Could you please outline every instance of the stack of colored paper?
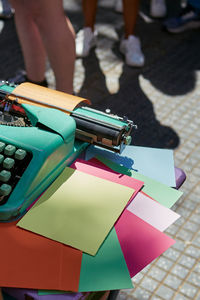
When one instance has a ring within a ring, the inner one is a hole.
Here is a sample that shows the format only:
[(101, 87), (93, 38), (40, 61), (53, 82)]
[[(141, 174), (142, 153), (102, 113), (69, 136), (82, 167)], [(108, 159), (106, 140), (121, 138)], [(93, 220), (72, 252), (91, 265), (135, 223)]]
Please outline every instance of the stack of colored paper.
[[(40, 289), (40, 295), (53, 294), (52, 290), (79, 292), (114, 290), (133, 288), (131, 278), (176, 242), (162, 232), (180, 217), (169, 208), (180, 198), (182, 193), (161, 182), (146, 176), (144, 164), (141, 172), (123, 166), (122, 162), (133, 160), (128, 153), (119, 162), (118, 155), (107, 152), (107, 155), (101, 156), (101, 151), (91, 147), (86, 156), (90, 161), (76, 160), (70, 168), (66, 168), (63, 172), (18, 223), (0, 223), (1, 246), (0, 253), (0, 286), (9, 287), (35, 289)], [(174, 186), (174, 177), (170, 178), (172, 171), (168, 172), (169, 176), (165, 175), (166, 168), (172, 169), (172, 159), (171, 152), (165, 152), (165, 161), (171, 162), (168, 166), (163, 164), (158, 177)], [(152, 165), (152, 173), (156, 172)], [(161, 173), (165, 174), (164, 179)], [(149, 151), (145, 150), (145, 155)]]

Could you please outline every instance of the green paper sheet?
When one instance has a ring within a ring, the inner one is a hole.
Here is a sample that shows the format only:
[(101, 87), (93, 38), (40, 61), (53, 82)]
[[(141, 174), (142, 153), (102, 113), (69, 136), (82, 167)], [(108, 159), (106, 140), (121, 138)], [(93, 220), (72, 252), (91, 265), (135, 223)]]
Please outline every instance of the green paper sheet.
[(126, 168), (111, 161), (110, 160), (100, 156), (95, 157), (114, 171), (128, 175), (134, 178), (144, 182), (144, 187), (143, 185), (142, 191), (163, 205), (168, 208), (171, 208), (181, 196), (183, 194), (182, 192), (172, 188), (168, 186), (146, 176), (132, 170), (130, 170)]
[(38, 295), (57, 295), (64, 294), (73, 293), (69, 291), (64, 291), (52, 290), (38, 290)]
[(95, 255), (114, 224), (122, 212), (134, 191), (133, 189), (109, 181), (66, 167), (59, 177), (53, 183), (50, 187), (20, 221), (16, 225), (62, 243), (66, 244), (92, 255)]
[(128, 289), (133, 287), (131, 279), (129, 273), (116, 233), (115, 229), (113, 228), (99, 250), (95, 257), (83, 253), (82, 260), (80, 277), (79, 286), (79, 292), (94, 291)]
[[(100, 248), (96, 256), (93, 256), (83, 253), (82, 260), (80, 277), (79, 286), (79, 292), (95, 291), (99, 291), (121, 289), (126, 289), (133, 288), (132, 282), (129, 273), (116, 233), (114, 227), (109, 234)], [(39, 295), (53, 294), (51, 293), (57, 294), (57, 291), (40, 290)]]

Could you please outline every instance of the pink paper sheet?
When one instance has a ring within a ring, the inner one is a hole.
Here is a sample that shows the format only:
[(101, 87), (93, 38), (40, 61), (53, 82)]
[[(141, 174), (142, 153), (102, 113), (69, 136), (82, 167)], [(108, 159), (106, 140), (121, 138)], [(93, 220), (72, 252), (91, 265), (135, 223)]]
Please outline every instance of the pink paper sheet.
[(177, 219), (181, 216), (172, 210), (162, 205), (147, 195), (143, 193), (139, 192), (131, 203), (128, 205), (127, 209), (135, 215), (137, 216), (157, 229), (161, 231), (165, 230), (177, 220)]
[(95, 159), (91, 159), (90, 161), (86, 161), (78, 159), (70, 166), (70, 167), (94, 176), (114, 182), (134, 189), (135, 191), (128, 203), (129, 204), (140, 190), (142, 187), (144, 183), (143, 182), (123, 174), (120, 174), (112, 170), (97, 160)]
[(166, 235), (150, 225), (126, 209), (121, 216), (115, 225), (116, 232), (127, 264), (131, 278), (134, 276), (150, 263), (164, 252), (176, 242)]

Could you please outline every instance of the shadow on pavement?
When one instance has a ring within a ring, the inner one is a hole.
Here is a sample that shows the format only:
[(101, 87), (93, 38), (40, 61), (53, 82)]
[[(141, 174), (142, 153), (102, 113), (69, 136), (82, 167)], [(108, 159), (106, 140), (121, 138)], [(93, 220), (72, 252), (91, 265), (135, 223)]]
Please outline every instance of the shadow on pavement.
[[(140, 69), (123, 66), (123, 71), (119, 79), (120, 87), (117, 93), (112, 94), (108, 91), (105, 78), (95, 51), (92, 50), (90, 56), (82, 60), (85, 71), (85, 78), (79, 93), (80, 96), (85, 97), (91, 100), (94, 108), (102, 110), (110, 108), (112, 113), (122, 116), (126, 116), (138, 125), (138, 130), (133, 132), (133, 143), (139, 145), (175, 149), (179, 144), (179, 138), (176, 132), (171, 128), (163, 125), (157, 120), (152, 101), (150, 95), (143, 90), (140, 83), (140, 77), (147, 81), (157, 92), (158, 96), (167, 95), (173, 96), (184, 95), (193, 90), (196, 80), (196, 73), (200, 68), (200, 40), (199, 31), (192, 31), (174, 36), (162, 31), (162, 26), (160, 21), (145, 22), (143, 18), (139, 17), (138, 21), (136, 34), (140, 36), (146, 60), (145, 66)], [(1, 51), (0, 60), (0, 78), (3, 79), (13, 76), (18, 69), (23, 68), (24, 64), (13, 20), (8, 20), (0, 24), (3, 25), (0, 35), (0, 47)], [(109, 23), (114, 26), (119, 37), (123, 35), (122, 15), (115, 13), (112, 8), (107, 8), (100, 7), (97, 16), (97, 24), (104, 24)], [(76, 31), (82, 26), (82, 13), (81, 9), (74, 11), (68, 10), (68, 14), (71, 19)], [(112, 50), (114, 54), (122, 60), (124, 60), (119, 52), (119, 40), (113, 44)], [(149, 6), (145, 6), (147, 2), (143, 1), (142, 8), (145, 14)], [(176, 8), (178, 2), (174, 1)]]

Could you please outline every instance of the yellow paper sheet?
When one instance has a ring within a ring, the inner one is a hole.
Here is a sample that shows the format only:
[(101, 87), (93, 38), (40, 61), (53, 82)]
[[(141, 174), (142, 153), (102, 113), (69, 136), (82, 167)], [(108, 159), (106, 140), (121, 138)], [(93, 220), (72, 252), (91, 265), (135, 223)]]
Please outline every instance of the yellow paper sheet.
[(68, 245), (81, 250), (91, 255), (95, 255), (101, 245), (128, 202), (134, 191), (133, 189), (90, 175), (67, 167), (27, 214), (23, 217), (17, 225), (23, 228)]

